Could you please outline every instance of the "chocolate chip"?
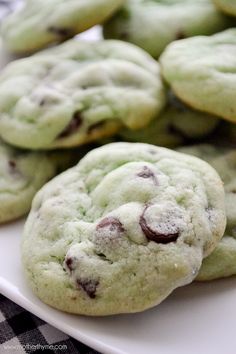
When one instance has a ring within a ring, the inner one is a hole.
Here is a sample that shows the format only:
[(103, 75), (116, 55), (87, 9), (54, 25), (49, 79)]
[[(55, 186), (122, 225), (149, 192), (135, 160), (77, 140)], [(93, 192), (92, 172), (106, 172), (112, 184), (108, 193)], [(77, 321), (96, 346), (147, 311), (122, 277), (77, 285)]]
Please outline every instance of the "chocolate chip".
[(39, 106), (41, 106), (41, 107), (45, 105), (46, 101), (47, 100), (43, 99), (39, 102)]
[(14, 160), (10, 160), (8, 161), (9, 171), (12, 176), (13, 174), (15, 178), (21, 178), (22, 176), (22, 174), (17, 168), (16, 162)]
[(115, 232), (121, 233), (125, 231), (123, 226), (121, 222), (116, 218), (112, 217), (107, 217), (103, 219), (97, 224), (96, 230), (99, 230), (103, 228), (108, 228), (110, 232), (112, 232), (117, 231)]
[(73, 264), (74, 262), (72, 258), (71, 257), (67, 257), (69, 258), (66, 258), (65, 263), (67, 267), (70, 271), (73, 271), (74, 269)]
[[(172, 223), (172, 229), (176, 229), (176, 231), (169, 233), (171, 232), (162, 232), (158, 231), (158, 225), (153, 228), (149, 226), (145, 217), (145, 214), (149, 207), (148, 205), (144, 210), (140, 218), (139, 224), (143, 232), (147, 238), (148, 239), (157, 243), (165, 244), (176, 241), (179, 236), (179, 231), (177, 225), (176, 227), (173, 221)], [(172, 220), (168, 220), (169, 223)]]
[(70, 28), (62, 28), (54, 26), (49, 26), (47, 30), (51, 33), (63, 38), (72, 37), (74, 33), (73, 32)]
[(8, 162), (10, 167), (13, 169), (15, 169), (16, 165), (16, 162), (12, 160), (9, 160)]
[(82, 113), (78, 111), (76, 112), (75, 112), (72, 118), (72, 119), (68, 125), (62, 132), (58, 137), (59, 139), (62, 138), (66, 137), (73, 134), (81, 125), (83, 121), (83, 119), (81, 114)]
[(83, 279), (78, 279), (77, 281), (77, 285), (83, 289), (91, 299), (94, 299), (96, 296), (96, 291), (99, 284), (99, 281), (95, 280)]
[(146, 166), (144, 166), (142, 170), (137, 174), (138, 177), (146, 179), (152, 179), (155, 185), (158, 185), (158, 182), (155, 174)]

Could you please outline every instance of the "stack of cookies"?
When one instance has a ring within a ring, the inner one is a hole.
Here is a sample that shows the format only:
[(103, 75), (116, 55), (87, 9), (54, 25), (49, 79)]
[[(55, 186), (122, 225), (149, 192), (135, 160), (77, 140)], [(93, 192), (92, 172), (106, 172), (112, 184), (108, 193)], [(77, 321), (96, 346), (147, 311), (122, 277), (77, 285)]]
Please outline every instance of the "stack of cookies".
[[(143, 311), (160, 303), (175, 289), (196, 280), (205, 281), (236, 274), (236, 17), (236, 7), (233, 0), (164, 0), (160, 1), (148, 0), (49, 0), (27, 0), (3, 20), (1, 28), (3, 50), (19, 57), (1, 70), (0, 77), (0, 164), (2, 168), (0, 183), (0, 223), (10, 221), (28, 213), (22, 240), (22, 262), (28, 282), (34, 293), (44, 302), (58, 309), (72, 313), (97, 316)], [(102, 25), (105, 40), (87, 41), (74, 36), (96, 25)]]

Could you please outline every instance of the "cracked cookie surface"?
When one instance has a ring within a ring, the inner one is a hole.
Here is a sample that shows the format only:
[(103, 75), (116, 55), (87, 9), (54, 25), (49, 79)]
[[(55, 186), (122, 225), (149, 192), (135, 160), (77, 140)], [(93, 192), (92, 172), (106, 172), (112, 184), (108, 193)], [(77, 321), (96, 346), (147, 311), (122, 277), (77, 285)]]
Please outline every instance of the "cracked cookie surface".
[(44, 186), (34, 199), (31, 212), (25, 226), (22, 248), (22, 258), (25, 271), (30, 285), (37, 296), (49, 305), (68, 312), (90, 315), (104, 315), (142, 311), (159, 303), (164, 299), (176, 288), (191, 282), (196, 275), (201, 265), (202, 257), (208, 255), (222, 236), (225, 228), (224, 192), (222, 183), (216, 172), (205, 162), (193, 157), (166, 149), (146, 144), (122, 143), (112, 143), (92, 151), (81, 160), (77, 166), (67, 171)]
[(111, 38), (120, 39), (131, 42), (141, 47), (151, 54), (153, 57), (158, 58), (167, 45), (174, 40), (185, 38), (198, 35), (209, 35), (227, 28), (231, 26), (232, 21), (217, 10), (210, 0), (202, 0), (198, 1), (192, 0), (127, 0), (123, 7), (110, 19), (104, 24), (104, 37)]
[(191, 154), (205, 160), (216, 169), (223, 181), (224, 185), (226, 200), (226, 210), (227, 224), (225, 234), (224, 236), (215, 249), (203, 262), (201, 269), (196, 279), (205, 281), (230, 276), (236, 274), (236, 150), (228, 148), (221, 148), (211, 145), (198, 145), (190, 147), (186, 147), (179, 149), (182, 152)]
[(161, 110), (165, 104), (165, 90), (160, 76), (158, 63), (143, 50), (133, 45), (119, 41), (98, 41), (94, 42), (78, 41), (73, 39), (57, 47), (49, 49), (25, 59), (18, 60), (11, 63), (0, 73), (0, 134), (4, 140), (16, 146), (32, 149), (43, 149), (76, 146), (107, 136), (111, 136), (123, 126), (133, 129), (138, 129), (148, 124)]
[(124, 0), (39, 0), (26, 0), (23, 6), (5, 19), (2, 25), (1, 33), (5, 43), (9, 50), (16, 53), (27, 53), (34, 52), (47, 46), (52, 43), (56, 43), (61, 42), (102, 22), (106, 19), (124, 3)]
[(182, 100), (193, 108), (210, 113), (230, 121), (236, 122), (236, 103), (235, 99), (236, 85), (235, 75), (236, 71), (236, 29), (233, 28), (212, 36), (199, 36), (174, 42), (169, 45), (160, 58), (163, 76), (170, 85), (175, 94)]

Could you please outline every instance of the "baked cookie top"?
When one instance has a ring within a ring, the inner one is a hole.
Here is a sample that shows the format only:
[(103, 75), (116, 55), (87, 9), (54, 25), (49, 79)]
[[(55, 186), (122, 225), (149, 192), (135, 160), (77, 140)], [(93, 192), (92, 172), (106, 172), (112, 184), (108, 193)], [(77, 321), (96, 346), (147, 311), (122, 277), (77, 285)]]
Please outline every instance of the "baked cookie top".
[(236, 103), (235, 99), (236, 85), (235, 75), (236, 67), (236, 27), (212, 36), (200, 36), (173, 42), (167, 48), (161, 57), (162, 72), (164, 77), (178, 97), (194, 108), (211, 113), (231, 121), (236, 122)]
[(104, 37), (111, 38), (120, 39), (131, 42), (141, 47), (151, 54), (153, 57), (158, 58), (167, 45), (172, 41), (188, 37), (199, 35), (209, 35), (223, 30), (231, 26), (233, 22), (217, 10), (210, 0), (127, 0), (121, 9), (114, 14), (104, 25)]
[(124, 3), (124, 0), (61, 0), (26, 0), (18, 10), (11, 14), (3, 22), (1, 32), (5, 44), (10, 51), (17, 53), (27, 53), (34, 52), (47, 46), (51, 43), (61, 42), (102, 22), (106, 19)]
[(106, 315), (120, 313), (141, 311), (159, 303), (176, 288), (192, 281), (200, 268), (202, 257), (208, 255), (222, 236), (225, 228), (224, 192), (222, 183), (215, 170), (206, 163), (196, 158), (147, 144), (112, 143), (92, 151), (75, 167), (67, 171), (44, 186), (34, 199), (31, 212), (25, 226), (22, 248), (22, 257), (24, 268), (33, 291), (45, 302), (52, 306), (68, 312), (90, 315)]
[(215, 249), (204, 261), (200, 271), (197, 277), (198, 280), (209, 280), (236, 274), (236, 194), (236, 150), (229, 148), (220, 148), (216, 146), (204, 144), (194, 146), (181, 148), (180, 151), (186, 153), (196, 156), (203, 159), (216, 169), (224, 183), (226, 206), (226, 212), (227, 222), (226, 231), (224, 236)]
[(0, 135), (5, 140), (13, 145), (25, 148), (36, 149), (43, 149), (81, 145), (105, 136), (110, 136), (119, 130), (121, 126), (126, 126), (132, 129), (140, 128), (148, 124), (151, 119), (158, 115), (165, 103), (165, 91), (160, 76), (158, 63), (143, 50), (133, 45), (119, 41), (103, 41), (89, 42), (73, 39), (57, 47), (49, 49), (25, 59), (16, 60), (8, 65), (0, 75)]

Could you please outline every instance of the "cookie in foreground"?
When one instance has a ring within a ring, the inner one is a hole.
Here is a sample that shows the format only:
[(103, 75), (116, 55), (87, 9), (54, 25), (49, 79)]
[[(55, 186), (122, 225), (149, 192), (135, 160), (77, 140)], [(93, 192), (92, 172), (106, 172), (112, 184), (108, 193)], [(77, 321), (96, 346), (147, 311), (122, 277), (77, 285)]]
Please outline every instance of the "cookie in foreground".
[(160, 303), (177, 287), (190, 283), (198, 273), (203, 258), (211, 252), (224, 233), (225, 221), (224, 191), (222, 182), (214, 169), (202, 160), (166, 149), (146, 144), (124, 143), (112, 143), (91, 151), (76, 166), (57, 177), (42, 188), (34, 199), (31, 211), (26, 223), (22, 243), (22, 261), (29, 284), (35, 294), (44, 302), (63, 311), (79, 314), (98, 316), (142, 311)]

